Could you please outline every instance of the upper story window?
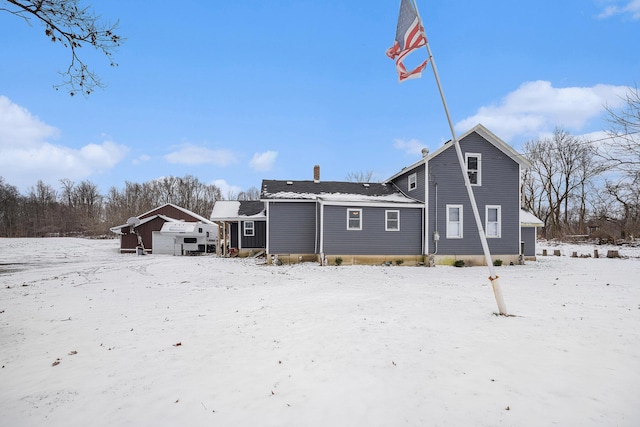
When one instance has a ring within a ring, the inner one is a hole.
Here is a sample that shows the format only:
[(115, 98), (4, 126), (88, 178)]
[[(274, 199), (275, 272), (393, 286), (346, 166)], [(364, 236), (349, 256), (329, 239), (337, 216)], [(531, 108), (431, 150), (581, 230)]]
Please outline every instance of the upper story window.
[(411, 191), (417, 188), (417, 173), (414, 173), (408, 176), (408, 191)]
[(501, 238), (501, 206), (493, 205), (486, 205), (485, 222), (485, 233), (487, 238)]
[(446, 232), (447, 238), (454, 239), (463, 238), (463, 205), (446, 205), (446, 219), (447, 223)]
[(477, 153), (466, 153), (465, 156), (466, 166), (469, 179), (471, 185), (480, 186), (481, 184), (481, 154)]
[(385, 210), (385, 231), (400, 231), (400, 210)]
[(347, 209), (347, 230), (362, 230), (362, 209)]
[(254, 236), (255, 234), (255, 232), (254, 221), (245, 221), (244, 224), (244, 235), (247, 236)]

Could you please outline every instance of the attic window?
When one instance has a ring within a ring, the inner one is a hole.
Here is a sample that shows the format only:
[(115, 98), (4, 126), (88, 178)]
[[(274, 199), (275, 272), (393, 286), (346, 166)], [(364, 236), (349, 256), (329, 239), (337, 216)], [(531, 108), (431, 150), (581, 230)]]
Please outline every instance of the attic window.
[(469, 178), (470, 184), (474, 186), (481, 186), (481, 154), (477, 153), (466, 153), (465, 158), (467, 171)]
[(408, 176), (408, 191), (411, 191), (417, 188), (417, 173), (414, 173)]

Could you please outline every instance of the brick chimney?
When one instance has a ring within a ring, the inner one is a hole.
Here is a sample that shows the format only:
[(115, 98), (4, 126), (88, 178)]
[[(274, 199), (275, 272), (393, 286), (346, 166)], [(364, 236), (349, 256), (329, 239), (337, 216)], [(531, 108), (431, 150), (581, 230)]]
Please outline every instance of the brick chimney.
[(320, 167), (319, 165), (315, 165), (314, 168), (313, 179), (315, 183), (318, 183), (320, 180)]

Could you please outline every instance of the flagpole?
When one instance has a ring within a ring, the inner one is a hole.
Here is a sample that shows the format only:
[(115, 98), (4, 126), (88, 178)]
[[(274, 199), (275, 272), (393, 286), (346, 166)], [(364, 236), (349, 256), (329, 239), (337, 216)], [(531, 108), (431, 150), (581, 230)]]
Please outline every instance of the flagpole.
[[(471, 205), (485, 257), (490, 273), (489, 279), (491, 283), (498, 307), (500, 315), (507, 315), (507, 311), (498, 280), (498, 277), (495, 272), (484, 230), (466, 168), (464, 158), (454, 128), (441, 84), (436, 65), (428, 41), (425, 44), (431, 64), (445, 113), (451, 133), (466, 188)], [(411, 0), (417, 13), (418, 11), (415, 0)]]

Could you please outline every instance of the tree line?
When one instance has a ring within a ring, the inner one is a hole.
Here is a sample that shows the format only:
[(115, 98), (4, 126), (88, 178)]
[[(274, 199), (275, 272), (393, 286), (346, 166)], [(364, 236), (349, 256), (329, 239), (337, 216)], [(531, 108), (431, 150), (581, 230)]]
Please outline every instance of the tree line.
[(540, 234), (547, 238), (564, 238), (568, 236), (585, 236), (610, 241), (640, 237), (640, 94), (637, 87), (627, 93), (624, 107), (617, 111), (608, 109), (608, 121), (611, 126), (606, 137), (594, 140), (577, 137), (557, 128), (552, 136), (529, 141), (524, 146), (525, 156), (532, 165), (524, 174), (523, 187), (523, 206), (542, 220), (545, 225)]
[[(0, 237), (32, 237), (85, 235), (90, 236), (111, 235), (109, 228), (126, 222), (128, 218), (139, 215), (167, 203), (173, 203), (209, 219), (215, 200), (224, 200), (221, 191), (216, 185), (203, 183), (195, 177), (188, 175), (182, 178), (170, 176), (143, 183), (125, 182), (124, 188), (111, 187), (105, 195), (101, 194), (96, 184), (89, 181), (76, 182), (66, 179), (60, 181), (59, 191), (40, 180), (23, 195), (16, 187), (6, 182), (0, 176)], [(228, 199), (251, 200), (259, 198), (259, 190), (252, 188), (245, 192), (227, 194)]]

